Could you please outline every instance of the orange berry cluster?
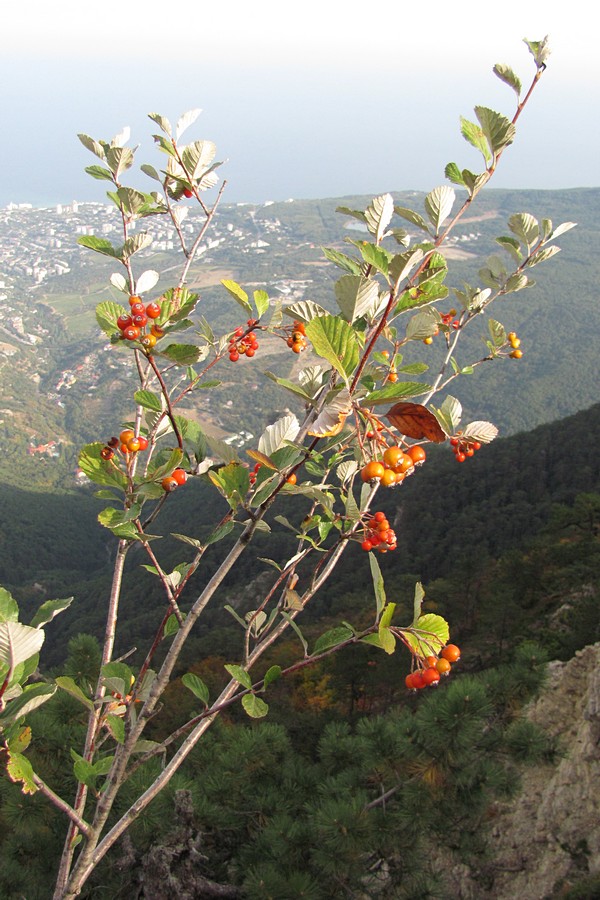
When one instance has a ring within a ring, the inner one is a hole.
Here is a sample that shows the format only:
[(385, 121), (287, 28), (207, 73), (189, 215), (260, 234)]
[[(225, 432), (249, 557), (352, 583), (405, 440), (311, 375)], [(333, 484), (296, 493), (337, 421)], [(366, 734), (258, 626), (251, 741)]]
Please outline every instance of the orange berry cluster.
[(508, 332), (507, 338), (512, 348), (512, 349), (509, 355), (511, 358), (520, 359), (523, 355), (523, 351), (519, 349), (521, 342), (516, 333), (514, 332)]
[(298, 354), (308, 347), (305, 337), (306, 332), (304, 323), (298, 321), (294, 321), (292, 332), (286, 343), (293, 351), (293, 352)]
[(439, 682), (441, 677), (449, 674), (453, 664), (460, 660), (461, 653), (459, 647), (453, 644), (447, 644), (441, 651), (440, 657), (433, 656), (429, 656), (420, 661), (420, 667), (405, 677), (405, 683), (406, 687), (411, 690), (419, 690), (429, 686), (436, 686)]
[(104, 448), (100, 452), (101, 458), (107, 461), (112, 459), (115, 455), (115, 450), (118, 448), (124, 455), (131, 454), (146, 450), (148, 446), (148, 442), (147, 438), (141, 435), (136, 435), (132, 429), (125, 429), (120, 433), (119, 437), (111, 437)]
[(467, 457), (473, 457), (475, 452), (481, 449), (481, 442), (474, 440), (462, 439), (458, 437), (454, 437), (450, 439), (450, 444), (454, 453), (457, 462), (462, 463), (466, 460)]
[(369, 552), (374, 549), (380, 552), (385, 552), (397, 549), (397, 539), (394, 530), (390, 528), (390, 524), (385, 515), (382, 511), (377, 511), (366, 523), (364, 537), (361, 547), (365, 552)]
[[(255, 333), (251, 331), (244, 335), (244, 329), (240, 326), (235, 331), (229, 342), (229, 359), (233, 362), (237, 362), (242, 354), (248, 358), (252, 358), (259, 346)], [(258, 324), (258, 320), (254, 319), (249, 319), (247, 323), (248, 327), (252, 329)]]
[(423, 464), (426, 458), (426, 453), (422, 445), (412, 445), (405, 450), (398, 446), (390, 446), (386, 448), (381, 461), (371, 460), (361, 470), (361, 479), (365, 482), (371, 483), (380, 481), (383, 486), (391, 487), (402, 482), (406, 476), (414, 473), (415, 466)]
[(163, 478), (161, 482), (161, 486), (165, 492), (169, 493), (186, 483), (188, 477), (186, 471), (180, 468), (176, 468), (171, 475)]
[[(129, 299), (130, 307), (130, 314), (124, 313), (117, 318), (117, 325), (122, 339), (130, 341), (138, 341), (147, 352), (154, 347), (158, 339), (164, 335), (164, 329), (153, 321), (159, 317), (161, 313), (161, 305), (155, 301), (144, 304), (139, 296), (131, 295)], [(148, 331), (148, 324), (149, 320), (153, 322)]]

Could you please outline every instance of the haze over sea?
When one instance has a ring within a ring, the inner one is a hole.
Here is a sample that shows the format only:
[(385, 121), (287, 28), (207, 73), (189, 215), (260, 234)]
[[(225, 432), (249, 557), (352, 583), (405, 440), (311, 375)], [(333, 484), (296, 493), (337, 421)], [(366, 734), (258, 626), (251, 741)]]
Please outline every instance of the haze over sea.
[[(535, 69), (522, 37), (539, 40), (549, 33), (552, 52), (547, 71), (519, 125), (516, 147), (503, 159), (494, 183), (497, 188), (557, 188), (598, 185), (596, 149), (600, 141), (599, 117), (595, 114), (600, 82), (600, 56), (587, 50), (581, 28), (584, 12), (581, 0), (566, 5), (550, 0), (541, 8), (510, 0), (482, 15), (481, 3), (469, 0), (449, 4), (434, 0), (423, 11), (385, 0), (372, 9), (355, 0), (288, 5), (262, 0), (250, 4), (229, 0), (207, 10), (190, 0), (181, 0), (168, 15), (158, 0), (132, 1), (113, 18), (73, 0), (31, 0), (4, 11), (5, 46), (0, 64), (0, 93), (5, 131), (0, 147), (0, 206), (15, 201), (47, 206), (76, 199), (102, 200), (105, 186), (92, 181), (82, 170), (95, 161), (76, 139), (77, 131), (107, 140), (129, 124), (134, 144), (142, 142), (139, 163), (154, 154), (147, 112), (157, 111), (175, 121), (183, 111), (196, 106), (205, 110), (188, 137), (214, 139), (228, 184), (228, 202), (349, 195), (407, 189), (429, 189), (444, 182), (443, 169), (449, 160), (479, 171), (482, 159), (459, 135), (459, 116), (473, 117), (474, 104), (487, 105), (511, 117), (516, 96), (491, 73), (495, 62), (511, 65), (527, 87)], [(141, 179), (137, 185), (151, 189), (150, 181)]]

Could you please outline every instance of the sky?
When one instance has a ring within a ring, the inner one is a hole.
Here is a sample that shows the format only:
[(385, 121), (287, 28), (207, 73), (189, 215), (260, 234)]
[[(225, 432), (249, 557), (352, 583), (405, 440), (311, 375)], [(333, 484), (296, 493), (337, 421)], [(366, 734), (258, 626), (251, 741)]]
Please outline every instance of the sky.
[(134, 144), (141, 144), (135, 160), (162, 166), (150, 135), (156, 130), (146, 115), (157, 111), (174, 121), (186, 110), (198, 106), (204, 111), (186, 137), (215, 140), (227, 182), (226, 202), (332, 197), (410, 189), (427, 190), (444, 183), (444, 166), (452, 160), (477, 172), (481, 157), (460, 137), (459, 116), (473, 117), (473, 107), (479, 103), (512, 117), (516, 96), (491, 73), (494, 63), (509, 64), (527, 85), (536, 70), (522, 38), (538, 40), (549, 34), (552, 51), (547, 70), (520, 122), (515, 144), (504, 156), (493, 184), (509, 188), (560, 188), (598, 186), (600, 56), (585, 36), (592, 33), (599, 12), (578, 0), (538, 3), (516, 0), (487, 4), (466, 0), (420, 3), (344, 0), (291, 2), (224, 0), (209, 5), (202, 0), (133, 0), (120, 4), (92, 4), (74, 0), (3, 2), (1, 14), (0, 96), (3, 124), (0, 146), (0, 206), (12, 201), (42, 205), (79, 200), (103, 200), (105, 185), (86, 176), (82, 169), (96, 161), (75, 137), (79, 131), (107, 140), (129, 124)]

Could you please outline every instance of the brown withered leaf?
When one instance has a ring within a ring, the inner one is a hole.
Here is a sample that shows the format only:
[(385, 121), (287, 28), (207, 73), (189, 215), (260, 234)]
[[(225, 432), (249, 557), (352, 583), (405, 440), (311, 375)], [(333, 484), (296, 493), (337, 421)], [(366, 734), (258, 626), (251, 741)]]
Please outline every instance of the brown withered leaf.
[(392, 407), (386, 415), (389, 422), (403, 435), (418, 440), (425, 438), (435, 443), (443, 443), (446, 439), (446, 435), (440, 426), (435, 416), (423, 405), (407, 402), (399, 402)]

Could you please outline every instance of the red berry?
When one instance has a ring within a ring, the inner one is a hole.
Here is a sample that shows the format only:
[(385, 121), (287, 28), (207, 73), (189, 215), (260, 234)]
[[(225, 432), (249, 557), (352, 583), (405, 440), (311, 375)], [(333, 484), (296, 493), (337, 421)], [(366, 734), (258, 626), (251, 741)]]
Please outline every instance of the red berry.
[(438, 672), (442, 675), (448, 675), (451, 669), (451, 663), (444, 658), (440, 658), (442, 659), (438, 659), (435, 665)]
[(138, 340), (140, 333), (140, 329), (132, 325), (122, 331), (123, 336), (126, 340), (133, 341)]
[(372, 550), (373, 549), (373, 545), (371, 541), (367, 539), (361, 543), (361, 547), (363, 551), (368, 552)]
[(361, 471), (361, 477), (364, 482), (369, 482), (382, 479), (385, 469), (382, 463), (374, 460), (371, 460)]
[(423, 671), (423, 679), (427, 685), (431, 685), (439, 682), (440, 678), (440, 674), (436, 667), (429, 667)]
[(293, 485), (297, 484), (297, 478), (296, 473), (292, 473), (286, 478), (286, 483)]
[(139, 446), (139, 450), (143, 451), (147, 449), (149, 444), (148, 439), (142, 436), (138, 436)]
[(230, 361), (235, 362), (239, 360), (239, 354), (237, 351), (234, 351), (230, 352), (229, 357)]
[(137, 301), (131, 304), (131, 315), (145, 314), (145, 307), (138, 297)]
[(460, 658), (461, 652), (458, 646), (452, 644), (448, 644), (441, 650), (441, 656), (446, 660), (451, 663), (457, 662)]
[(163, 478), (161, 482), (162, 488), (167, 492), (171, 492), (175, 490), (178, 486), (178, 482), (172, 476), (168, 476)]
[(180, 486), (186, 483), (188, 477), (186, 471), (180, 468), (176, 468), (173, 472), (171, 476), (176, 482)]
[(117, 326), (122, 332), (126, 328), (132, 325), (132, 316), (125, 314), (123, 314), (118, 317), (117, 322)]
[(406, 455), (408, 455), (412, 461), (414, 465), (421, 465), (425, 462), (426, 458), (426, 452), (424, 448), (420, 445), (411, 445), (406, 451)]
[(137, 295), (130, 295), (129, 300), (130, 307), (137, 303), (141, 303), (141, 297)]
[(194, 196), (194, 194), (192, 190), (188, 188), (184, 188), (183, 193), (184, 196), (189, 199), (190, 198)]
[(119, 438), (121, 444), (127, 444), (129, 440), (135, 437), (135, 432), (131, 429), (125, 429), (120, 433)]
[(114, 457), (114, 451), (110, 446), (105, 446), (100, 452), (101, 458), (107, 461)]
[(133, 317), (133, 325), (139, 328), (143, 328), (147, 323), (148, 319), (146, 314), (145, 313), (136, 313)]
[(464, 453), (460, 452), (456, 454), (456, 458), (457, 462), (462, 463), (466, 460), (466, 456)]
[(247, 348), (245, 352), (245, 355), (249, 358), (253, 357), (255, 354), (255, 350), (252, 348)]
[(119, 439), (116, 437), (111, 437), (107, 442), (108, 447), (116, 448), (119, 444)]
[(157, 319), (161, 312), (161, 307), (159, 303), (153, 301), (147, 304), (145, 308), (145, 312), (148, 317), (152, 319)]

